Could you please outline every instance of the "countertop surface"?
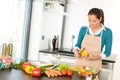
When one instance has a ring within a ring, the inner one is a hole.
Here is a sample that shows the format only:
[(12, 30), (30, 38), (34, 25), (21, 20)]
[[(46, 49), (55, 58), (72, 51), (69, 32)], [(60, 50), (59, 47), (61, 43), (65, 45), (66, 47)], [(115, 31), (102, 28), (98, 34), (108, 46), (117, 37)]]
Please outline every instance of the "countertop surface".
[(1, 70), (0, 73), (0, 80), (83, 80), (83, 78), (80, 78), (78, 74), (74, 73), (72, 77), (64, 76), (55, 77), (51, 78), (53, 77), (49, 78), (47, 76), (43, 75), (40, 77), (34, 77), (31, 75), (29, 75), (24, 72), (20, 70), (12, 69), (7, 69), (5, 70)]
[[(48, 76), (43, 75), (40, 77), (34, 77), (31, 75), (26, 74), (26, 73), (21, 70), (11, 69), (7, 69), (5, 70), (0, 70), (0, 80), (86, 80), (84, 78), (80, 77), (80, 75), (76, 73), (74, 73), (72, 77), (64, 76), (57, 77), (51, 78), (46, 77)], [(99, 79), (102, 80), (109, 80), (109, 77), (110, 73), (111, 72), (107, 71), (103, 70), (105, 71), (101, 71), (99, 75)]]

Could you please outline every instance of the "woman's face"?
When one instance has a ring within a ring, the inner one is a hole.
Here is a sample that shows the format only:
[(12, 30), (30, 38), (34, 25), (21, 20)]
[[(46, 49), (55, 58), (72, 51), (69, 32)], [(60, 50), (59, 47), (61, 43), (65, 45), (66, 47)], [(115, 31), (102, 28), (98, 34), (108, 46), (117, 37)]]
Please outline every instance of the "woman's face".
[(96, 28), (100, 27), (100, 25), (101, 19), (99, 19), (95, 16), (97, 15), (88, 15), (89, 26), (93, 29)]

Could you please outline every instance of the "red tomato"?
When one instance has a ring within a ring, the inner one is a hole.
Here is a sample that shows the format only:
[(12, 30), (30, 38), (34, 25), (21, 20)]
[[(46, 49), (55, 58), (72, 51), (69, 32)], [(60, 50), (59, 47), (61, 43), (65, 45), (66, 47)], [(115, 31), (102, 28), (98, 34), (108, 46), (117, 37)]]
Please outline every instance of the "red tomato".
[(25, 71), (26, 66), (30, 66), (32, 64), (28, 62), (26, 62), (22, 64), (22, 70)]
[(32, 75), (38, 77), (41, 75), (41, 71), (40, 68), (34, 68), (32, 71)]
[(67, 70), (67, 74), (68, 76), (72, 76), (72, 72), (73, 73), (71, 70)]
[(63, 70), (61, 71), (62, 75), (66, 75), (67, 74), (67, 70)]

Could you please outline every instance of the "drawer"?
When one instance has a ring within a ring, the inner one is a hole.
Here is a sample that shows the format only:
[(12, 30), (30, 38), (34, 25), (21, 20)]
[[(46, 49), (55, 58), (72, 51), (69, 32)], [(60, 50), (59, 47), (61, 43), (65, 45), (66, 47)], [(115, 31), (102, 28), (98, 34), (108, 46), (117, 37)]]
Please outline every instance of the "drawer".
[(112, 70), (113, 68), (113, 63), (103, 62), (102, 63), (102, 68)]

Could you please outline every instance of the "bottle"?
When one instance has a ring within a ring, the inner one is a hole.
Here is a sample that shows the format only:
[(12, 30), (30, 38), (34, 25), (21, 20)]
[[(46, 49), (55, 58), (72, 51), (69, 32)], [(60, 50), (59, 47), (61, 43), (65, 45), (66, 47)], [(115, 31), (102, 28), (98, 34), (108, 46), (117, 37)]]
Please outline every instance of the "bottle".
[(55, 50), (56, 46), (55, 48), (56, 44), (56, 36), (54, 34), (54, 38), (52, 40), (53, 50)]
[(12, 56), (13, 50), (13, 43), (9, 43), (10, 49), (10, 51), (9, 56)]
[(7, 57), (10, 53), (10, 45), (8, 44), (6, 48), (6, 55)]
[(51, 48), (51, 41), (52, 40), (48, 39), (48, 50), (52, 49)]
[(58, 52), (56, 55), (56, 64), (60, 64), (61, 58), (60, 54)]
[(57, 34), (56, 43), (56, 47), (55, 45), (56, 48), (54, 49), (58, 50), (59, 46), (59, 36)]
[(6, 54), (7, 44), (5, 43), (3, 43), (2, 48), (2, 56), (6, 56)]
[(6, 55), (11, 56), (12, 56), (13, 50), (13, 44), (12, 39), (11, 37), (6, 50)]

